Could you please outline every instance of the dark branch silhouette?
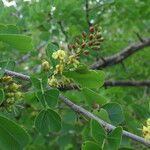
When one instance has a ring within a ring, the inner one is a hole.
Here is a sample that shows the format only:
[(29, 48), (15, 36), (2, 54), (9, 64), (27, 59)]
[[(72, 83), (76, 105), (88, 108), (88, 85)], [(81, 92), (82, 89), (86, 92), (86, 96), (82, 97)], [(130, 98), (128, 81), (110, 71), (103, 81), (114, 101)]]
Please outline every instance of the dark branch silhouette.
[(148, 39), (144, 39), (143, 42), (133, 44), (122, 50), (122, 51), (115, 54), (111, 56), (102, 58), (105, 60), (100, 59), (96, 62), (91, 65), (90, 68), (92, 69), (96, 69), (105, 68), (105, 67), (113, 65), (121, 62), (125, 59), (129, 57), (129, 56), (142, 49), (146, 47), (150, 46), (150, 38)]

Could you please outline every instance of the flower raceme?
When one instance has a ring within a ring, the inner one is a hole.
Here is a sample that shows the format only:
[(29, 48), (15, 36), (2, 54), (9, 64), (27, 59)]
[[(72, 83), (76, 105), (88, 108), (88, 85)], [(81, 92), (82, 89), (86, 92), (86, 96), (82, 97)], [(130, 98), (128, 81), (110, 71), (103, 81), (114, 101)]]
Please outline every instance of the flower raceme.
[(21, 85), (17, 84), (13, 79), (11, 76), (7, 76), (5, 75), (4, 77), (0, 78), (0, 86), (1, 88), (1, 85), (4, 90), (5, 95), (5, 99), (2, 104), (3, 107), (4, 105), (4, 107), (9, 109), (7, 110), (11, 110), (12, 106), (14, 106), (15, 103), (20, 101), (21, 99), (22, 101), (23, 93), (20, 91)]
[(102, 42), (104, 39), (102, 36), (101, 30), (103, 29), (97, 25), (93, 25), (93, 26), (89, 28), (89, 33), (87, 33), (83, 32), (80, 36), (77, 37), (73, 44), (70, 45), (69, 43), (68, 48), (69, 51), (65, 51), (61, 49), (59, 49), (51, 54), (52, 58), (53, 59), (57, 60), (54, 66), (52, 67), (50, 67), (50, 65), (48, 61), (44, 61), (42, 64), (42, 67), (43, 71), (47, 71), (48, 72), (51, 68), (52, 70), (51, 75), (48, 80), (48, 84), (52, 87), (56, 87), (64, 85), (70, 83), (70, 80), (63, 76), (63, 72), (67, 70), (75, 70), (80, 64), (80, 63), (79, 59), (82, 54), (87, 55), (89, 54), (89, 52), (88, 48), (95, 50), (100, 49), (100, 46)]
[(143, 135), (145, 139), (146, 140), (150, 140), (150, 118), (148, 118), (147, 121), (147, 126), (143, 126), (142, 133), (143, 131)]
[[(69, 53), (68, 53), (63, 50), (60, 50), (60, 49), (52, 53), (52, 59), (57, 59), (58, 61), (58, 65), (57, 63), (54, 67), (53, 65), (53, 71), (51, 77), (49, 77), (48, 82), (48, 84), (52, 87), (58, 87), (60, 83), (63, 85), (64, 85), (69, 82), (69, 79), (64, 78), (63, 73), (63, 72), (66, 68), (71, 70), (72, 69), (76, 69), (80, 63), (77, 59), (78, 55), (75, 53), (69, 55)], [(41, 68), (42, 66), (42, 70), (47, 72), (48, 71), (51, 69), (50, 65), (48, 61), (44, 60), (42, 63)]]

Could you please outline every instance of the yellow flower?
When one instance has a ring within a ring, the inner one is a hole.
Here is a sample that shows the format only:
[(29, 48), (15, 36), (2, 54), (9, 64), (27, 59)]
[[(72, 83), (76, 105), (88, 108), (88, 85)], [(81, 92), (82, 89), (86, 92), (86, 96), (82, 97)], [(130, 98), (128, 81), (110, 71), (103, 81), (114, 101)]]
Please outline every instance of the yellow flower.
[(15, 83), (12, 83), (9, 87), (9, 89), (13, 91), (17, 90), (22, 86)]
[(2, 79), (3, 82), (9, 82), (13, 80), (11, 76), (4, 76)]
[(50, 65), (48, 61), (43, 61), (42, 65), (42, 69), (45, 71), (49, 71), (50, 67)]
[(64, 69), (64, 66), (61, 64), (58, 65), (56, 65), (56, 70), (55, 68), (54, 74), (60, 73), (61, 75)]
[(150, 126), (146, 127), (147, 126), (143, 126), (142, 132), (143, 132), (144, 139), (146, 140), (150, 140)]
[(147, 121), (147, 126), (150, 126), (150, 118), (148, 118)]
[(79, 63), (79, 61), (75, 58), (76, 56), (75, 55), (71, 55), (70, 57), (69, 55), (69, 59), (68, 64), (73, 64), (75, 68), (76, 68)]
[(52, 76), (49, 80), (48, 78), (48, 82), (51, 87), (57, 87), (58, 85), (57, 78), (56, 80), (55, 76)]
[(15, 98), (18, 100), (22, 98), (22, 93), (20, 92), (16, 92), (15, 94)]
[(64, 60), (66, 55), (65, 51), (63, 50), (59, 50), (55, 52), (52, 54), (53, 59), (54, 58), (55, 59)]

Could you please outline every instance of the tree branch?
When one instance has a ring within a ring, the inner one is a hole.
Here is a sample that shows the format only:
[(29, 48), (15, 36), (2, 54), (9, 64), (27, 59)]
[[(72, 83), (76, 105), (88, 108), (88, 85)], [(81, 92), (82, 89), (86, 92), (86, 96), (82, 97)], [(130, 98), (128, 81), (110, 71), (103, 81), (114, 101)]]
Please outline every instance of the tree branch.
[[(96, 120), (96, 121), (104, 127), (107, 131), (111, 131), (116, 128), (116, 127), (104, 121), (90, 112), (79, 106), (75, 104), (66, 98), (62, 96), (60, 96), (60, 100), (62, 101), (69, 107), (73, 110), (78, 113), (80, 113), (89, 118), (92, 119)], [(150, 141), (146, 141), (145, 139), (141, 137), (131, 133), (124, 130), (123, 131), (123, 135), (133, 140), (143, 144), (149, 147), (150, 147)]]
[(8, 70), (5, 70), (5, 74), (11, 76), (18, 78), (23, 80), (30, 81), (30, 77), (26, 75), (12, 71)]
[[(23, 56), (17, 61), (16, 60), (16, 64), (20, 64), (26, 61), (31, 57), (31, 53), (27, 53), (27, 54)], [(37, 50), (38, 52), (47, 44), (43, 43), (37, 47)]]
[[(150, 85), (150, 80), (137, 81), (133, 80), (106, 80), (104, 84), (104, 86), (145, 86), (149, 87)], [(26, 75), (12, 71), (8, 70), (5, 70), (5, 74), (8, 75), (16, 77), (20, 79), (30, 81), (30, 77)], [(73, 84), (70, 85), (58, 88), (61, 90), (69, 90), (78, 89), (78, 87)]]
[(65, 42), (68, 43), (68, 37), (67, 33), (64, 28), (63, 25), (62, 21), (59, 21), (57, 22), (60, 27), (61, 32), (63, 33), (65, 38)]
[(87, 0), (85, 2), (85, 7), (86, 19), (87, 23), (89, 27), (93, 24), (90, 23), (89, 12), (89, 1)]
[(144, 39), (143, 42), (133, 44), (124, 49), (120, 52), (117, 53), (113, 55), (108, 57), (104, 57), (104, 60), (106, 61), (101, 60), (101, 59), (96, 62), (89, 67), (92, 69), (98, 69), (102, 68), (115, 64), (119, 63), (125, 59), (139, 50), (140, 50), (146, 47), (150, 46), (150, 38), (148, 39)]
[[(116, 127), (104, 121), (96, 116), (90, 112), (79, 106), (75, 104), (68, 99), (66, 98), (61, 95), (60, 97), (59, 97), (62, 102), (63, 102), (74, 111), (78, 113), (80, 113), (89, 118), (89, 119), (93, 119), (97, 121), (100, 124), (108, 131), (110, 131), (116, 128)], [(149, 147), (150, 147), (150, 141), (146, 141), (145, 139), (141, 137), (131, 133), (124, 130), (123, 131), (123, 135), (135, 141), (140, 142), (140, 143), (145, 145)], [(30, 81), (30, 77), (29, 76), (14, 72), (7, 70), (5, 70), (5, 72), (6, 74), (14, 76), (20, 79)]]
[(104, 84), (106, 86), (148, 86), (146, 87), (150, 86), (150, 80), (139, 81), (131, 80), (106, 80)]

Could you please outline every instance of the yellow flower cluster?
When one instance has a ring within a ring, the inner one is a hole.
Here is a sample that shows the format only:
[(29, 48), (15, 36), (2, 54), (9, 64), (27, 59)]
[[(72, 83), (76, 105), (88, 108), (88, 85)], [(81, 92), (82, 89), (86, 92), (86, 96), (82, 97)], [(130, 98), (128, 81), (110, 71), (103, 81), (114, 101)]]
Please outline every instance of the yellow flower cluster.
[(3, 106), (6, 107), (10, 108), (12, 104), (13, 105), (16, 101), (17, 100), (23, 99), (22, 98), (23, 95), (22, 92), (20, 92), (21, 85), (18, 84), (14, 82), (14, 81), (11, 76), (5, 76), (1, 78), (0, 79), (0, 85), (3, 87), (5, 95), (5, 101), (3, 102)]
[(59, 60), (59, 64), (58, 64), (55, 66), (53, 74), (48, 80), (49, 85), (53, 87), (57, 87), (59, 86), (59, 82), (57, 78), (56, 79), (56, 75), (59, 76), (57, 75), (61, 75), (61, 82), (64, 84), (68, 82), (68, 81), (70, 81), (65, 79), (64, 81), (64, 76), (63, 78), (62, 74), (64, 70), (66, 65), (67, 65), (68, 68), (68, 65), (73, 65), (74, 69), (75, 67), (76, 69), (79, 64), (79, 62), (76, 58), (77, 56), (75, 54), (69, 55), (63, 50), (58, 50), (52, 54), (52, 58), (55, 59)]
[(143, 135), (145, 139), (146, 140), (150, 140), (150, 118), (148, 118), (147, 121), (147, 126), (143, 126), (142, 133), (143, 131)]

